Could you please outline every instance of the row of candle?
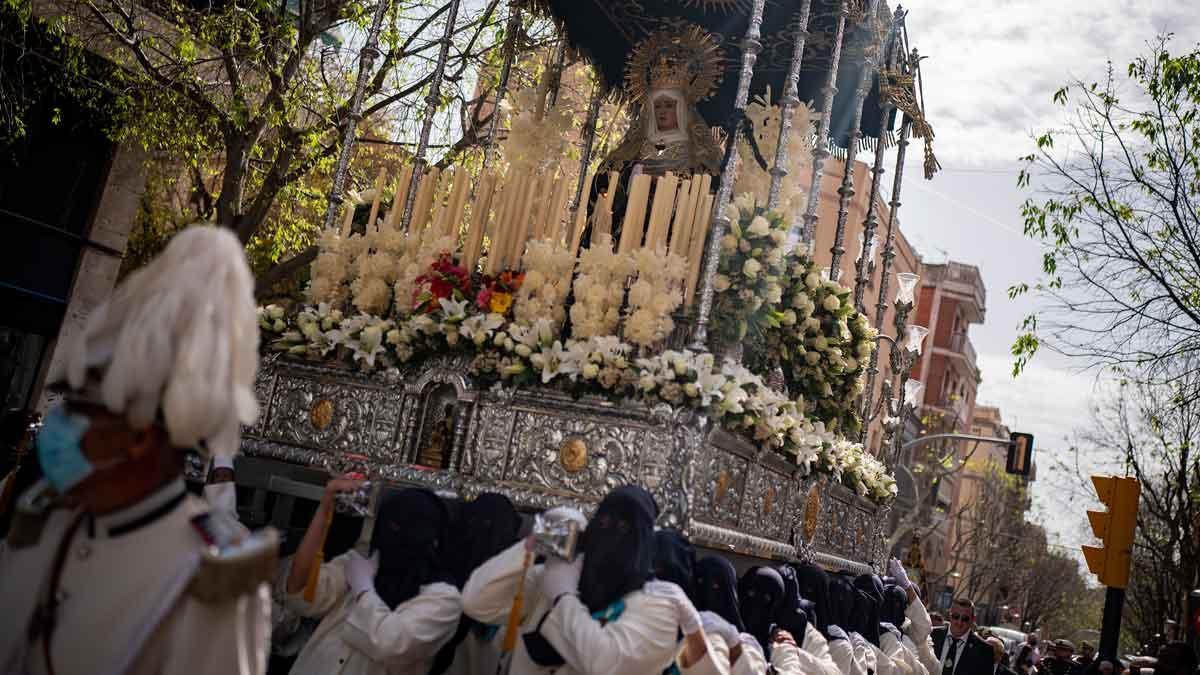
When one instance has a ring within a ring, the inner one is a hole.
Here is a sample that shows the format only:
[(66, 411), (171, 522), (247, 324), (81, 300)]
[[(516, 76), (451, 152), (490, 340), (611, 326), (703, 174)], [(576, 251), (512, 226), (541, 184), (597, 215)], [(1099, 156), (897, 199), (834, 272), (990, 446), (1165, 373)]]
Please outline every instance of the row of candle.
[[(576, 255), (588, 220), (586, 204), (582, 204), (572, 213), (568, 203), (574, 181), (566, 176), (515, 169), (506, 175), (494, 168), (485, 171), (471, 196), (471, 179), (460, 166), (442, 170), (432, 166), (418, 184), (408, 231), (415, 248), (424, 237), (463, 236), (460, 263), (469, 270), (478, 267), (486, 237), (489, 247), (483, 271), (491, 276), (508, 269), (520, 269), (526, 241), (547, 239), (558, 242)], [(692, 305), (713, 204), (710, 175), (700, 174), (682, 178), (670, 173), (657, 178), (643, 173), (631, 178), (617, 251), (624, 254), (642, 246), (682, 257), (689, 263), (684, 305)], [(376, 178), (368, 222), (375, 229), (397, 230), (413, 174), (413, 166), (405, 166), (395, 182), (393, 206), (381, 221), (378, 217), (387, 174), (382, 169)], [(592, 212), (593, 242), (602, 234), (611, 234), (614, 188), (599, 195)], [(347, 202), (340, 233), (350, 236), (355, 206)], [(588, 195), (595, 176), (590, 173), (585, 177), (582, 194)], [(607, 185), (615, 187), (619, 176), (612, 171)]]

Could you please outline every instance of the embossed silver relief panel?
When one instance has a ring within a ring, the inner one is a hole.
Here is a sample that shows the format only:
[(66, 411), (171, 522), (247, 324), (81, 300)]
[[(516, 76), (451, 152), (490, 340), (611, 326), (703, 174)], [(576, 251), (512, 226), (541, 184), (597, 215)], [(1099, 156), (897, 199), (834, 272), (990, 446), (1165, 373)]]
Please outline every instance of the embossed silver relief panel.
[[(417, 369), (373, 376), (281, 360), (263, 367), (255, 387), (264, 411), (258, 427), (249, 429), (242, 449), (251, 454), (322, 467), (332, 472), (359, 470), (386, 481), (428, 486), (447, 496), (471, 498), (484, 491), (501, 492), (525, 509), (542, 509), (566, 503), (588, 512), (613, 486), (637, 482), (651, 491), (660, 505), (659, 525), (684, 528), (698, 544), (776, 559), (829, 557), (877, 561), (882, 526), (871, 505), (845, 489), (816, 478), (797, 480), (784, 459), (761, 453), (744, 438), (708, 426), (707, 418), (663, 405), (649, 408), (590, 397), (576, 399), (556, 391), (540, 388), (475, 390), (461, 359), (445, 359)], [(453, 453), (447, 470), (433, 470), (407, 462), (428, 444), (434, 428), (440, 429), (442, 449)], [(809, 487), (821, 484), (817, 521), (810, 543), (803, 535)], [(448, 422), (436, 413), (451, 402), (456, 407)]]
[(394, 442), (403, 398), (397, 392), (351, 385), (336, 381), (327, 381), (281, 373), (277, 376), (271, 408), (273, 413), (268, 419), (263, 435), (269, 439), (309, 447), (327, 452), (359, 454), (380, 461), (392, 461), (396, 450)]

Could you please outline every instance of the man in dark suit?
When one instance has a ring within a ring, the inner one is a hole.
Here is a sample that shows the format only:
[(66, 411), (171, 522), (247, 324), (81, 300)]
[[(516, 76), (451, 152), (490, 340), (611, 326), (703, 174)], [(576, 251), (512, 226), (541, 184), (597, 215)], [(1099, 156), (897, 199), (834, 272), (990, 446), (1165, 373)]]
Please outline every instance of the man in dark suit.
[(975, 622), (974, 605), (970, 599), (960, 598), (954, 601), (949, 613), (950, 620), (947, 625), (933, 629), (931, 636), (935, 656), (938, 660), (939, 670), (929, 675), (994, 675), (994, 658), (992, 648), (973, 632)]

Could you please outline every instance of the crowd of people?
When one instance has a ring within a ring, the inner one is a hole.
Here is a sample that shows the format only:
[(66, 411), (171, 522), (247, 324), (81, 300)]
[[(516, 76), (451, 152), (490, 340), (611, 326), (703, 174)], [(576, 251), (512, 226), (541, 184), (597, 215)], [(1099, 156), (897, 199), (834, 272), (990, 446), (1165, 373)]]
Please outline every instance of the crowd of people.
[[(506, 497), (491, 492), (454, 504), (421, 487), (390, 492), (377, 506), (367, 546), (324, 560), (325, 541), (337, 494), (359, 488), (352, 478), (331, 479), (296, 553), (280, 564), (278, 539), (270, 530), (251, 535), (236, 521), (230, 459), (237, 451), (241, 426), (255, 420), (256, 318), (250, 275), (240, 243), (225, 229), (196, 226), (176, 236), (161, 255), (118, 287), (110, 301), (91, 316), (68, 359), (50, 377), (64, 399), (47, 414), (35, 444), (43, 479), (18, 497), (0, 553), (0, 674), (256, 675), (266, 672), (272, 638), (295, 638), (281, 623), (290, 616), (312, 617), (317, 625), (292, 641), (295, 675), (358, 674), (667, 674), (944, 675), (1069, 674), (1078, 665), (1023, 652), (1012, 665), (975, 630), (974, 605), (956, 599), (946, 624), (935, 628), (903, 565), (891, 559), (887, 576), (828, 571), (813, 563), (750, 566), (739, 574), (733, 562), (719, 555), (699, 556), (683, 532), (655, 529), (659, 509), (650, 493), (632, 484), (613, 489), (588, 518), (566, 505), (548, 511), (545, 518), (573, 524), (579, 540), (573, 555), (548, 554), (523, 535), (522, 517)], [(203, 497), (190, 495), (183, 481), (184, 452), (194, 447), (210, 455), (212, 470)], [(1159, 659), (1159, 673), (1185, 673), (1196, 666), (1182, 652)], [(1094, 660), (1083, 672), (1118, 672), (1110, 663)]]
[(1098, 655), (1095, 647), (1087, 641), (1082, 642), (1077, 654), (1075, 645), (1067, 639), (1054, 640), (1044, 651), (1037, 632), (1029, 634), (1013, 655), (1010, 664), (1001, 639), (993, 637), (987, 639), (997, 650), (996, 654), (997, 662), (1005, 667), (1005, 671), (1023, 675), (1144, 675), (1151, 672), (1160, 675), (1191, 675), (1196, 672), (1197, 663), (1194, 651), (1183, 641), (1168, 642), (1159, 649), (1156, 657), (1140, 657), (1123, 660)]

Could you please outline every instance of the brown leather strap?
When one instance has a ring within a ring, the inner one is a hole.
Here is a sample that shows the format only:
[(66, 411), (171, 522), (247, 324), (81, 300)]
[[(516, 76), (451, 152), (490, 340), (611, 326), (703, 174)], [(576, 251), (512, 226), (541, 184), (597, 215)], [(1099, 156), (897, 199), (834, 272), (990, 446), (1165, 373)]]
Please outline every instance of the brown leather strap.
[(50, 579), (42, 601), (35, 612), (35, 616), (30, 628), (29, 638), (31, 643), (40, 637), (42, 640), (43, 654), (48, 675), (55, 675), (51, 654), (51, 640), (56, 625), (58, 604), (57, 593), (71, 542), (80, 527), (89, 514), (81, 511), (70, 524), (55, 553)]

